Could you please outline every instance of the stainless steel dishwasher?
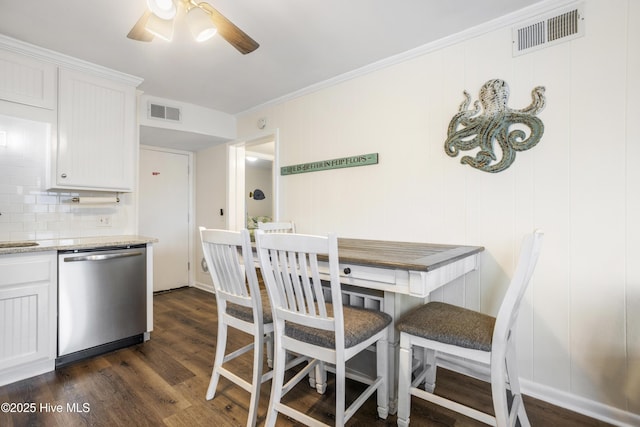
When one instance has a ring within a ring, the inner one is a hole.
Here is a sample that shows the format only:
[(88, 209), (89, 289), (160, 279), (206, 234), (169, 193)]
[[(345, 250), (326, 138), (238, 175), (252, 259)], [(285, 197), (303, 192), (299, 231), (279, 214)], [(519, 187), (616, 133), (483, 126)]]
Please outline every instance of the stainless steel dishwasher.
[(133, 246), (100, 248), (87, 250), (78, 250), (58, 251), (58, 355), (55, 366), (62, 366), (72, 362), (143, 341), (143, 334), (146, 330), (146, 244)]

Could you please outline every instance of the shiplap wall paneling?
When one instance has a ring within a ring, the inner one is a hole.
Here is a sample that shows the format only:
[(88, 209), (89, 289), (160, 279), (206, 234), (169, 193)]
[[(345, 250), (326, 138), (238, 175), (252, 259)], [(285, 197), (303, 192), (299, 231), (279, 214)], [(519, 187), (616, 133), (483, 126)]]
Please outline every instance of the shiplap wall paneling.
[(640, 64), (640, 24), (640, 1), (629, 1), (627, 17), (627, 50), (628, 60), (626, 78), (626, 85), (627, 93), (625, 102), (627, 111), (625, 156), (626, 164), (626, 198), (627, 202), (626, 219), (626, 303), (625, 311), (626, 319), (627, 375), (622, 386), (627, 402), (627, 410), (640, 415), (640, 254), (640, 170), (637, 166), (637, 161), (640, 157), (640, 133), (637, 127), (637, 120), (640, 116)]
[(585, 37), (572, 42), (572, 71), (570, 101), (571, 155), (569, 159), (571, 216), (570, 221), (570, 274), (571, 312), (570, 319), (571, 391), (587, 398), (622, 408), (626, 407), (622, 386), (626, 379), (625, 356), (625, 279), (624, 275), (625, 219), (625, 158), (615, 153), (624, 153), (626, 128), (619, 125), (621, 118), (625, 117), (626, 67), (627, 44), (625, 27), (627, 7), (624, 2), (603, 2), (595, 1), (588, 4), (589, 27)]
[[(521, 359), (527, 355), (519, 348), (522, 373), (526, 378), (565, 391), (570, 390), (570, 383), (569, 318), (570, 297), (568, 284), (570, 263), (568, 259), (569, 245), (570, 190), (568, 160), (571, 156), (569, 143), (572, 132), (567, 125), (570, 119), (571, 43), (565, 43), (514, 58), (514, 74), (530, 73), (532, 80), (528, 82), (528, 87), (543, 85), (546, 89), (547, 105), (538, 116), (543, 120), (545, 131), (542, 139), (536, 147), (518, 156), (516, 162), (525, 154), (535, 159), (535, 186), (533, 195), (535, 216), (535, 226), (545, 230), (545, 239), (540, 261), (536, 268), (536, 275), (528, 293), (533, 324), (530, 329), (520, 335), (520, 341), (529, 340), (533, 352), (531, 361)], [(527, 320), (522, 316), (520, 327)]]

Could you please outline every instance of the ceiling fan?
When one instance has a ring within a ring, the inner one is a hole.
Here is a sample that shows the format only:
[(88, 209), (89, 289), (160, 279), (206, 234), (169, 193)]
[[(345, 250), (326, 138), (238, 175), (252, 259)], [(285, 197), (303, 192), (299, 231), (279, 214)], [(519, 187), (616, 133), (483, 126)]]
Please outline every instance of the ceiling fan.
[(147, 42), (153, 40), (155, 36), (170, 41), (173, 34), (173, 27), (177, 11), (177, 5), (185, 10), (187, 23), (196, 41), (205, 41), (217, 33), (241, 53), (247, 54), (257, 49), (259, 44), (214, 8), (207, 2), (198, 2), (194, 0), (147, 0), (148, 9), (136, 23), (127, 35), (130, 39)]

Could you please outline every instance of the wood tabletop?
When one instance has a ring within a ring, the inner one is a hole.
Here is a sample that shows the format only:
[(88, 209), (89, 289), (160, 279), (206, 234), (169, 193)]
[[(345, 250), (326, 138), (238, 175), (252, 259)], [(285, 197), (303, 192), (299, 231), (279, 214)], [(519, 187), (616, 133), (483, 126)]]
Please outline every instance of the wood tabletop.
[(360, 239), (338, 238), (338, 252), (340, 263), (350, 263), (374, 267), (389, 268), (419, 271), (430, 271), (469, 256), (484, 251), (484, 246), (469, 246), (408, 242), (385, 241)]

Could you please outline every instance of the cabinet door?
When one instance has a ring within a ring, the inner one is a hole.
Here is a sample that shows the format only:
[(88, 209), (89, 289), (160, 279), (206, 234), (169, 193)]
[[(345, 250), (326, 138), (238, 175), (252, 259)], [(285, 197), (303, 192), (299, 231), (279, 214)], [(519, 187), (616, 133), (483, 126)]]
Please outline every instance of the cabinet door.
[(55, 188), (90, 189), (120, 191), (131, 191), (133, 187), (134, 161), (136, 157), (135, 130), (135, 88), (108, 79), (64, 69), (59, 69), (59, 78), (58, 138), (55, 165)]
[(46, 255), (34, 255), (24, 254), (0, 256), (0, 325), (0, 385), (36, 374), (40, 373), (42, 368), (38, 363), (44, 362), (53, 369), (56, 353), (56, 311), (57, 298), (56, 275), (57, 268), (55, 251)]
[(55, 106), (55, 86), (56, 66), (51, 63), (42, 62), (26, 56), (0, 49), (0, 99), (9, 101), (53, 110)]

